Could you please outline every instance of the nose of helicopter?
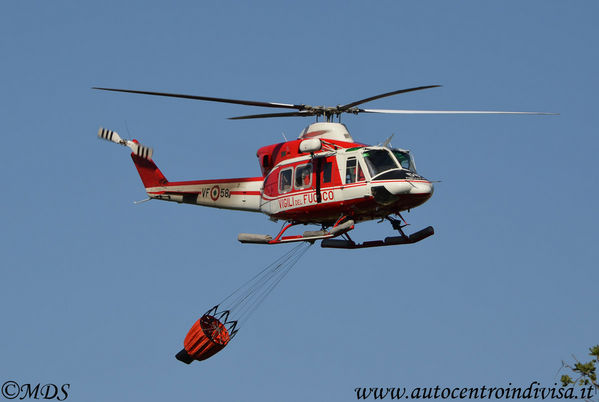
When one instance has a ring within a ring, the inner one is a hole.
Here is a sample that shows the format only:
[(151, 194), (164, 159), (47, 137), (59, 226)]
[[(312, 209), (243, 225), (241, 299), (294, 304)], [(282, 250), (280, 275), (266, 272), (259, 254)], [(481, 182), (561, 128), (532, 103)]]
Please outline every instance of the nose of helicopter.
[(413, 186), (410, 191), (410, 194), (425, 194), (432, 195), (434, 191), (434, 187), (432, 183), (431, 182), (427, 180), (422, 180), (424, 181), (413, 182), (411, 183)]
[(389, 182), (384, 184), (385, 189), (390, 193), (394, 195), (403, 195), (407, 194), (422, 195), (431, 195), (434, 191), (434, 186), (429, 180), (423, 179), (424, 180), (406, 181), (397, 181)]

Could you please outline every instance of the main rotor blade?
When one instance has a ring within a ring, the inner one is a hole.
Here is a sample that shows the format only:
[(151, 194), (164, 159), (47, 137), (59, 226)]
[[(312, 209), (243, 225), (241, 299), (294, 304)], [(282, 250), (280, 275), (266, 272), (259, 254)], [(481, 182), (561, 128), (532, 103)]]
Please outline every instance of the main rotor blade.
[(252, 119), (260, 118), (283, 117), (287, 117), (302, 116), (306, 117), (309, 116), (313, 116), (317, 113), (310, 111), (300, 111), (296, 112), (291, 112), (277, 113), (265, 114), (249, 115), (233, 117), (227, 118), (231, 120)]
[(558, 113), (534, 112), (505, 111), (456, 111), (428, 110), (399, 110), (377, 109), (358, 109), (358, 112), (371, 113), (401, 114), (497, 114), (526, 115), (558, 115)]
[(423, 86), (405, 89), (398, 90), (378, 95), (367, 98), (360, 100), (344, 105), (338, 107), (341, 112), (352, 107), (381, 98), (409, 92), (439, 87), (442, 85), (431, 85), (429, 86)]
[(193, 95), (179, 94), (135, 90), (121, 89), (107, 88), (93, 87), (93, 89), (108, 91), (131, 93), (140, 94), (188, 99), (218, 102), (254, 106), (277, 108), (299, 109), (298, 110), (303, 109), (304, 105), (297, 105), (280, 103), (243, 100), (210, 97)]

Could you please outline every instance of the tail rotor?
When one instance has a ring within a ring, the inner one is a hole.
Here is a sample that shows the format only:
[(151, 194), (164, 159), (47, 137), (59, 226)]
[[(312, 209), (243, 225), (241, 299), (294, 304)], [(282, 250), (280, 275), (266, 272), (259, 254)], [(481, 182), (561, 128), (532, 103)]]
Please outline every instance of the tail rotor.
[(137, 140), (129, 140), (121, 138), (117, 132), (100, 127), (98, 131), (98, 137), (101, 139), (125, 146), (130, 148), (135, 155), (144, 159), (151, 160), (153, 153), (153, 149), (144, 145), (140, 144)]

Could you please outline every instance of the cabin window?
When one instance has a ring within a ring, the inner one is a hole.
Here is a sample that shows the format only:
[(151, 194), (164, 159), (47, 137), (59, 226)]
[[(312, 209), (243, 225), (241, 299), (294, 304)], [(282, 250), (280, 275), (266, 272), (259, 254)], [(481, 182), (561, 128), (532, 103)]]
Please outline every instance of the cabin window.
[(292, 187), (293, 168), (282, 169), (279, 175), (279, 193), (285, 193), (290, 191)]
[(346, 162), (346, 178), (345, 183), (347, 184), (365, 180), (364, 173), (360, 167), (360, 165), (355, 157), (349, 157)]
[(296, 167), (295, 184), (295, 189), (300, 189), (309, 188), (311, 185), (312, 164), (307, 164)]

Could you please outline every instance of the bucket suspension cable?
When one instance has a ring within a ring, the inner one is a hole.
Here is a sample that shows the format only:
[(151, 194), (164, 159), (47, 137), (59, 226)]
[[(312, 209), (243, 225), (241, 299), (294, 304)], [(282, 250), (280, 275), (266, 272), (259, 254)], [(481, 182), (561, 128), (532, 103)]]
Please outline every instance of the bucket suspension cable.
[(247, 320), (250, 316), (290, 271), (307, 251), (311, 244), (307, 242), (302, 242), (276, 260), (238, 288), (219, 303), (206, 312), (191, 328), (184, 341), (184, 348), (176, 355), (177, 359), (187, 364), (195, 360), (205, 360), (224, 348), (237, 333), (239, 328), (239, 322)]
[(273, 290), (290, 271), (307, 251), (312, 244), (306, 242), (302, 242), (274, 263), (268, 266), (264, 273), (247, 284), (249, 285), (247, 294), (245, 296), (243, 286), (239, 291), (236, 304), (229, 309), (234, 311), (238, 321), (243, 321), (247, 320)]

